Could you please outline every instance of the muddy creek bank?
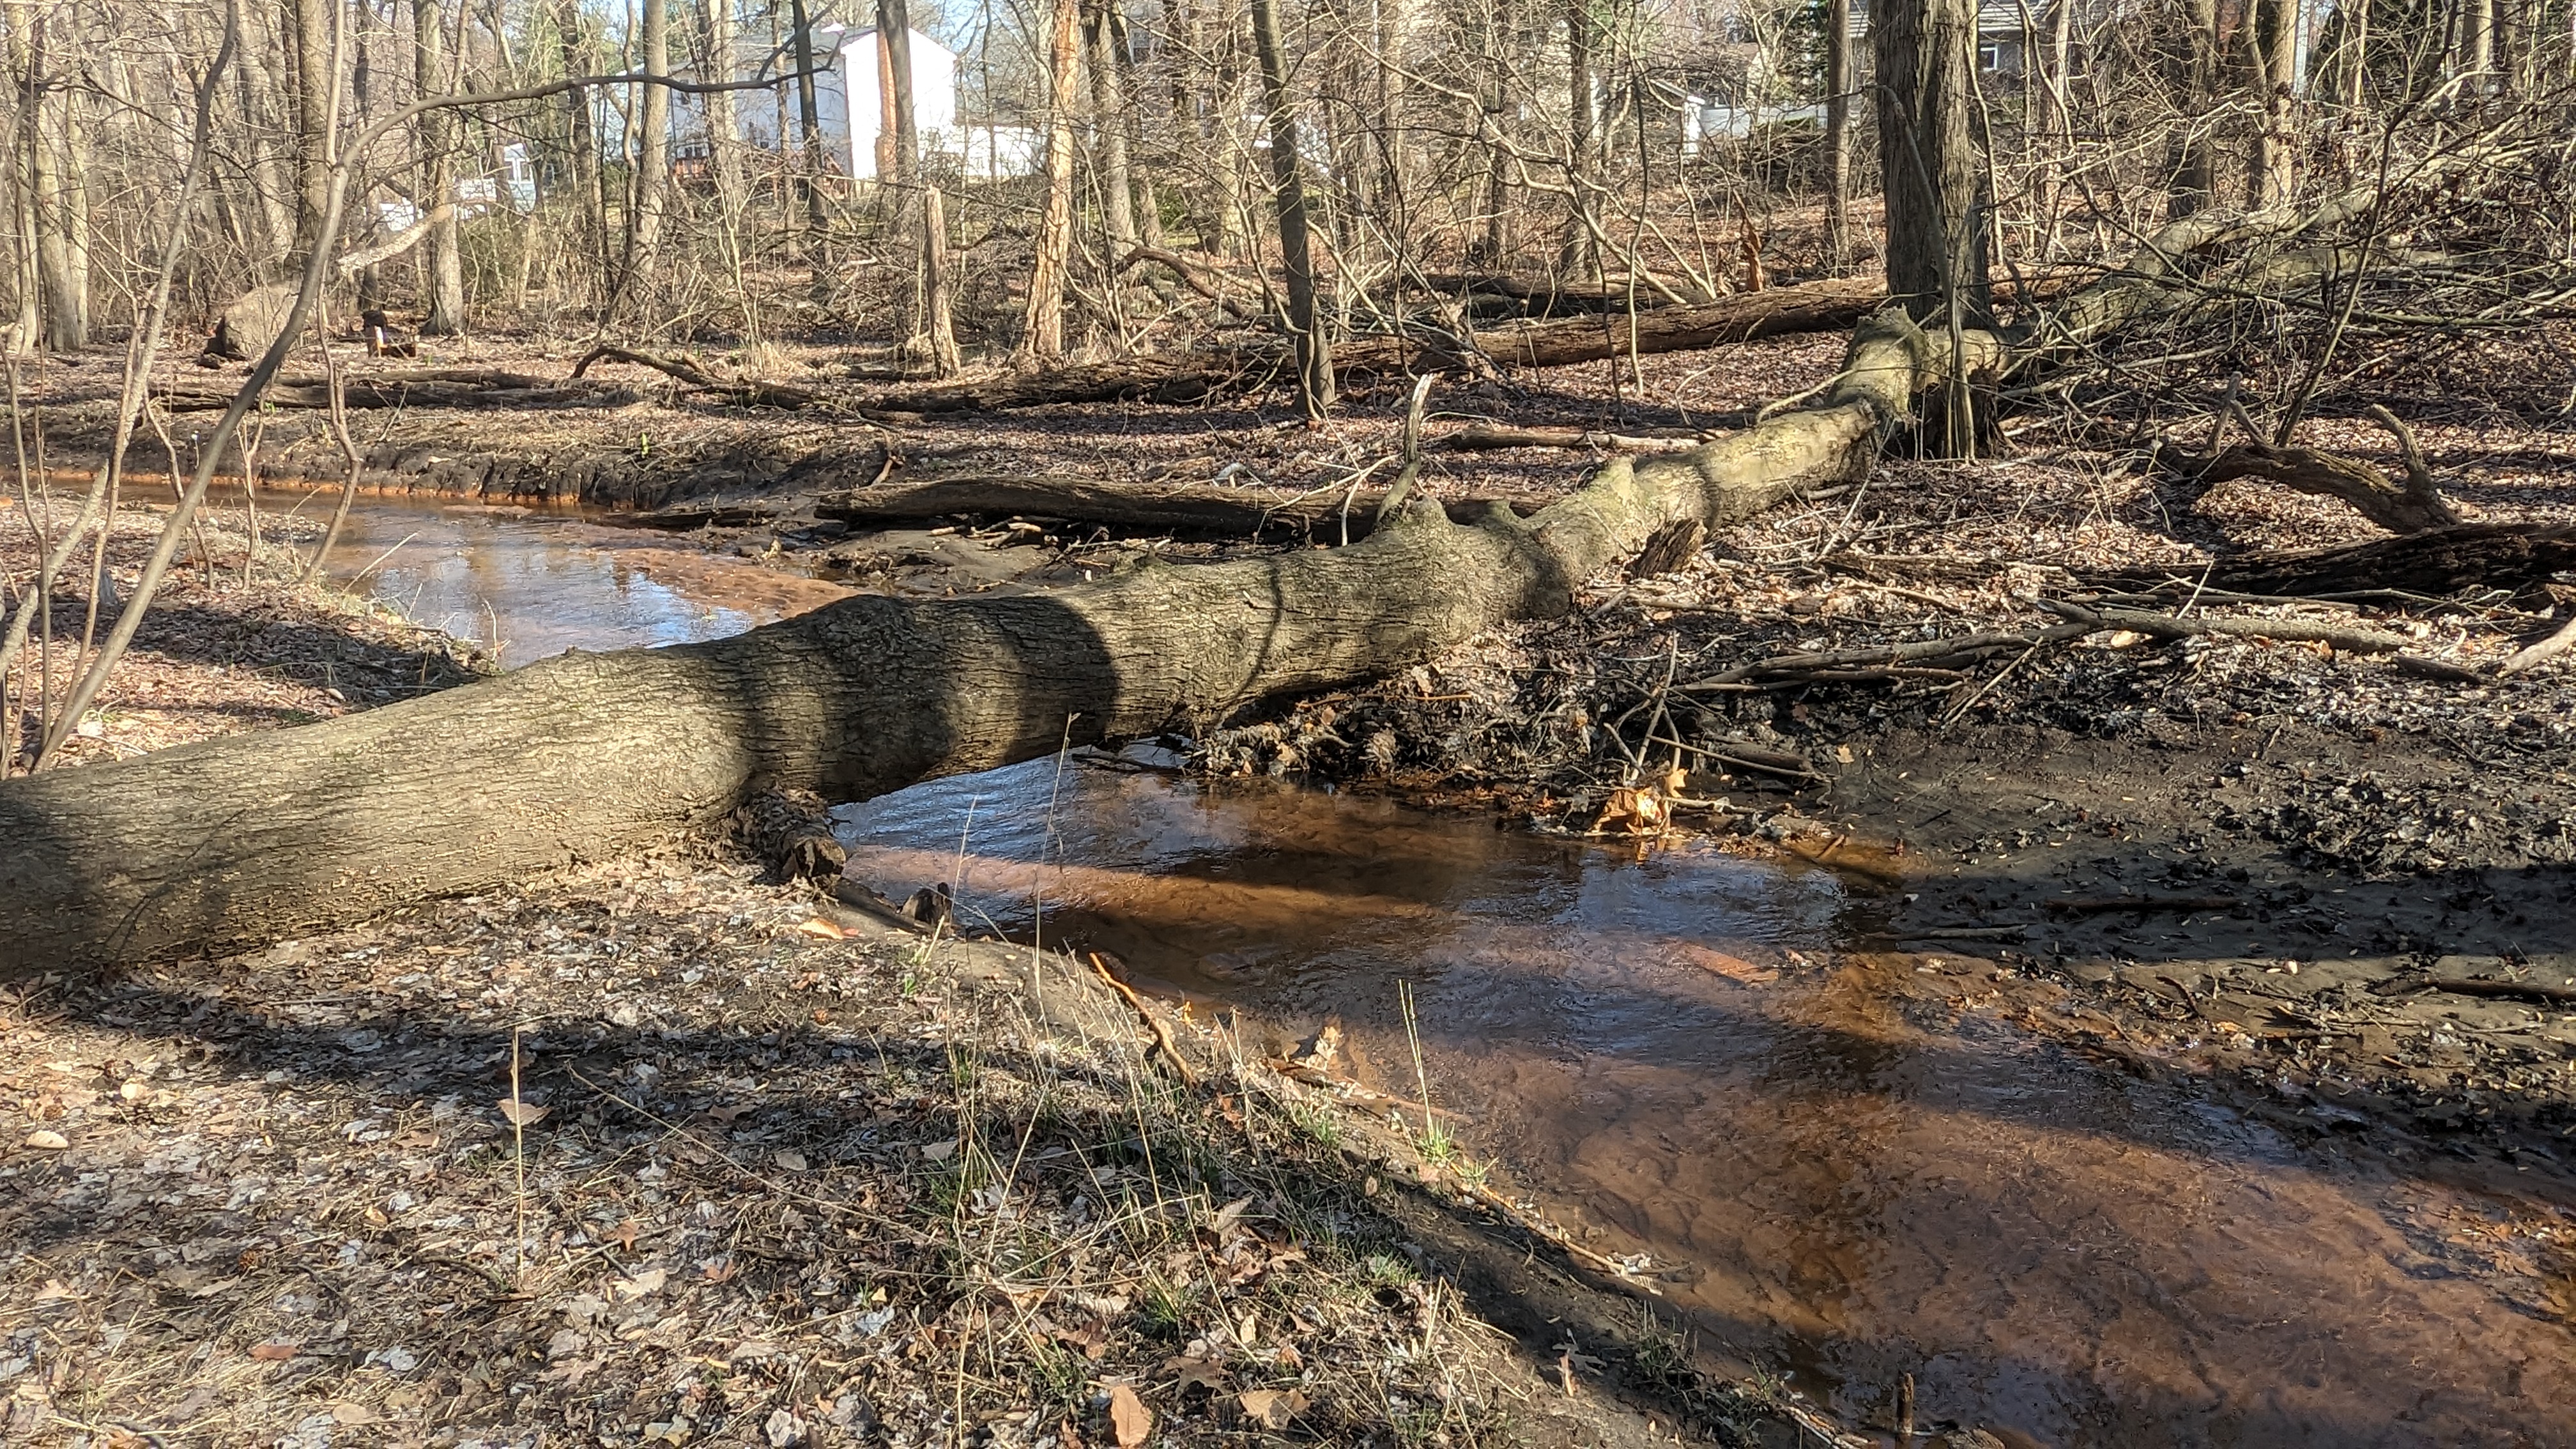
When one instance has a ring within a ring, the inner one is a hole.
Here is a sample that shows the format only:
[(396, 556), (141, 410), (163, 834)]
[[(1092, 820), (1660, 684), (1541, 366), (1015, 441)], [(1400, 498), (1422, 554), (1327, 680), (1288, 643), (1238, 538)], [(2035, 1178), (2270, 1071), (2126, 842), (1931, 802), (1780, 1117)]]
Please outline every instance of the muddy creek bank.
[[(2063, 1444), (2545, 1443), (2576, 1396), (2566, 1257), (2550, 1255), (2576, 1222), (2569, 1197), (2523, 1173), (2286, 1132), (2221, 1093), (2109, 1069), (2027, 1025), (1984, 958), (1838, 950), (1905, 908), (1909, 882), (1681, 847), (1648, 853), (1273, 785), (1201, 791), (1160, 775), (1046, 763), (923, 787), (843, 812), (856, 874), (891, 894), (949, 879), (967, 912), (1015, 935), (1108, 951), (1204, 1016), (1238, 1006), (1281, 1054), (1338, 1032), (1337, 1072), (1400, 1099), (1420, 1095), (1397, 988), (1410, 986), (1430, 1091), (1467, 1156), (1657, 1282), (1661, 1305), (1713, 1360), (1740, 1371), (1782, 1371), (1852, 1425), (1889, 1423), (1897, 1381), (1915, 1375), (1921, 1414)], [(2490, 1249), (2522, 1252), (2521, 1271), (2499, 1271)]]
[[(1464, 1155), (1657, 1285), (1657, 1312), (1722, 1371), (1787, 1374), (1849, 1425), (1887, 1425), (1895, 1383), (1914, 1374), (1923, 1424), (1957, 1421), (2062, 1444), (2552, 1443), (2557, 1405), (2576, 1400), (2567, 1315), (2576, 1301), (2576, 1204), (2547, 1135), (2503, 1159), (2388, 1137), (2333, 1090), (2346, 1068), (2304, 1060), (2310, 1045), (2401, 1062), (2433, 1087), (2486, 1091), (2469, 1051), (2533, 1053), (2531, 1070), (2564, 1072), (2558, 1025), (2514, 1002), (2420, 1002), (2369, 1039), (2336, 1038), (2310, 997), (2399, 976), (2437, 939), (2519, 969), (2568, 945), (2545, 880), (2484, 882), (2493, 910), (2414, 901), (2413, 882), (2220, 881), (2175, 845), (2139, 752), (2109, 743), (2012, 760), (1960, 751), (1949, 771), (1900, 770), (1871, 750), (1802, 808), (1862, 835), (1907, 837), (1916, 853), (1890, 871), (1838, 871), (1687, 845), (1644, 853), (1534, 835), (1521, 825), (1275, 787), (1214, 789), (1054, 762), (925, 787), (848, 812), (859, 872), (891, 895), (954, 878), (965, 905), (1008, 933), (1104, 950), (1201, 1016), (1239, 1007), (1280, 1052), (1337, 1029), (1333, 1071), (1397, 1098), (1419, 1093), (1394, 983), (1413, 986), (1431, 1095)], [(575, 516), (369, 496), (331, 567), (420, 619), (503, 647), (503, 659), (720, 636), (843, 593), (839, 584)], [(913, 572), (873, 588), (1023, 587), (959, 567), (1063, 558), (927, 532), (845, 542), (844, 559)], [(2038, 917), (2041, 894), (2238, 893), (2250, 915), (2096, 916), (1906, 950), (1904, 936)], [(2264, 790), (2275, 731), (2247, 740), (2244, 795)]]

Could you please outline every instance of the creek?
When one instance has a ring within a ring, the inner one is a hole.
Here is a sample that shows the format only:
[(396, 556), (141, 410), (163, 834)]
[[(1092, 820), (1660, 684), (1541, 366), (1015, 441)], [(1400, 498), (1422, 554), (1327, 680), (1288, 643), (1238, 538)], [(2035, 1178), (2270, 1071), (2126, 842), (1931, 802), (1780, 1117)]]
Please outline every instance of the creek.
[[(1663, 1296), (1651, 1309), (1716, 1366), (1783, 1374), (1847, 1424), (1886, 1426), (1899, 1377), (1915, 1376), (1921, 1426), (1957, 1421), (2036, 1445), (2250, 1446), (2576, 1443), (2576, 1356), (2565, 1302), (2536, 1299), (2461, 1247), (2485, 1223), (2526, 1207), (2510, 1180), (2347, 1139), (2294, 1140), (2227, 1095), (2114, 1072), (1974, 1001), (1953, 1023), (1923, 1025), (1891, 1003), (1914, 958), (1841, 953), (1902, 887), (1882, 876), (1681, 846), (1647, 852), (1272, 782), (1201, 786), (1140, 763), (1044, 761), (918, 787), (839, 812), (854, 874), (892, 896), (951, 880), (963, 914), (1009, 935), (1108, 951), (1166, 996), (1240, 1009), (1279, 1049), (1330, 1024), (1342, 1032), (1342, 1068), (1371, 1088), (1453, 1112), (1459, 1149), (1608, 1255), (1641, 1255)], [(366, 582), (425, 622), (504, 641), (507, 657), (717, 636), (819, 601), (835, 587), (666, 547), (572, 517), (378, 499), (361, 503), (334, 574), (408, 539)], [(1408, 987), (1422, 1047), (1417, 1069), (1398, 985)]]

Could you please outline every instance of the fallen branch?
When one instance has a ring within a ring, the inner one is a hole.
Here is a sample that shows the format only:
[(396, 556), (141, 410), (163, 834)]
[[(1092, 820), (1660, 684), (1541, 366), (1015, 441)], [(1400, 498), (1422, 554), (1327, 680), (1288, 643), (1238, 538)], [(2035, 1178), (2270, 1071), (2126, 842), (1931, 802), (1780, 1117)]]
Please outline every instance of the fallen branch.
[(2500, 675), (2512, 675), (2529, 670), (2576, 647), (2576, 617), (2547, 637), (2518, 650), (2499, 664), (2496, 671)]
[(2399, 635), (2333, 622), (2275, 618), (2180, 617), (2123, 609), (2094, 609), (2062, 601), (2042, 599), (2038, 606), (2097, 630), (2122, 629), (2156, 638), (2173, 639), (2213, 635), (2265, 639), (2288, 642), (2319, 642), (2349, 653), (2390, 653), (2402, 650), (2411, 640)]
[(2143, 913), (2152, 912), (2175, 912), (2230, 911), (2238, 909), (2242, 903), (2238, 897), (2227, 895), (2211, 896), (2177, 896), (2052, 898), (2042, 903), (2046, 910), (2066, 914), (2098, 914), (2128, 911)]
[(693, 364), (616, 346), (604, 345), (595, 347), (578, 360), (569, 377), (580, 381), (592, 365), (603, 360), (624, 362), (662, 372), (698, 391), (718, 394), (734, 405), (793, 409), (831, 405), (831, 396), (813, 390), (752, 379), (726, 379), (713, 376)]
[(1086, 959), (1097, 975), (1129, 1005), (1152, 1034), (1156, 1048), (1180, 1078), (1185, 1087), (1195, 1089), (1198, 1084), (1196, 1073), (1179, 1051), (1168, 1027), (1148, 1009), (1138, 993), (1115, 975), (1100, 952), (1089, 952)]
[[(345, 406), (360, 408), (434, 407), (532, 407), (609, 401), (627, 395), (625, 389), (598, 383), (576, 383), (499, 370), (447, 368), (431, 368), (342, 377)], [(264, 406), (328, 411), (332, 406), (330, 379), (326, 376), (279, 377), (261, 396)], [(214, 411), (229, 407), (238, 392), (182, 384), (157, 395), (162, 405), (172, 412)]]
[[(2218, 560), (2208, 567), (2206, 583), (2225, 590), (2278, 597), (2369, 597), (2398, 593), (2437, 596), (2472, 587), (2519, 588), (2576, 566), (2576, 523), (2466, 524), (2362, 543), (2315, 550), (2252, 554)], [(2086, 576), (2101, 583), (2156, 587), (2178, 580), (2187, 588), (2203, 580), (2197, 567), (2185, 578), (2172, 568), (2112, 570)]]
[(2442, 992), (2489, 999), (2525, 1000), (2553, 1004), (2576, 1003), (2576, 988), (2550, 986), (2538, 983), (2501, 980), (2489, 978), (2444, 978), (2434, 977), (2423, 983), (2431, 989)]
[(2390, 533), (2408, 534), (2460, 524), (2462, 517), (2435, 484), (2412, 432), (2386, 408), (2374, 404), (2368, 412), (2399, 441), (2406, 477), (2401, 484), (2372, 463), (2304, 447), (2275, 447), (2263, 441), (2232, 395), (2226, 405), (2252, 441), (2223, 449), (2206, 458), (2182, 457), (2176, 465), (2200, 488), (2240, 479), (2253, 479), (2312, 496), (2330, 497), (2344, 502)]

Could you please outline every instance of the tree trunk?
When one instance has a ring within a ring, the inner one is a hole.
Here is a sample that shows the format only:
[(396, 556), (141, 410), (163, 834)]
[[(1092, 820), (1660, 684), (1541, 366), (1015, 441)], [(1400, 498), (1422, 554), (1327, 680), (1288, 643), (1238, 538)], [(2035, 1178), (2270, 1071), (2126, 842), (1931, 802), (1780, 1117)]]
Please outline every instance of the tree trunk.
[(1907, 310), (1918, 320), (1948, 317), (1955, 304), (1969, 326), (1982, 326), (1991, 309), (1985, 227), (1979, 214), (1984, 172), (1970, 125), (1975, 59), (1975, 0), (1897, 0), (1873, 15), (1881, 164), (1887, 212), (1886, 280), (1891, 296), (1905, 298)]
[(1600, 274), (1600, 258), (1594, 228), (1595, 118), (1592, 66), (1593, 23), (1589, 0), (1567, 0), (1565, 13), (1567, 34), (1569, 146), (1566, 170), (1569, 192), (1567, 225), (1560, 256), (1560, 270), (1578, 278), (1591, 280)]
[(294, 27), (290, 57), (294, 70), (297, 189), (295, 261), (300, 262), (314, 244), (328, 193), (336, 58), (333, 53), (333, 21), (338, 0), (287, 0)]
[(952, 289), (949, 271), (943, 198), (938, 187), (929, 185), (922, 193), (921, 252), (925, 321), (932, 372), (939, 379), (953, 378), (962, 371), (962, 359), (953, 326)]
[(1121, 91), (1123, 76), (1114, 52), (1109, 13), (1116, 0), (1094, 0), (1085, 6), (1082, 22), (1089, 69), (1096, 172), (1103, 203), (1105, 230), (1113, 255), (1123, 255), (1140, 242), (1131, 182), (1126, 125), (1128, 112)]
[(2473, 79), (2467, 88), (2470, 94), (2481, 94), (2492, 85), (2489, 80), (2496, 68), (2496, 0), (2461, 0), (2461, 37), (2458, 59), (2458, 72)]
[(1849, 115), (1853, 89), (1850, 0), (1825, 0), (1825, 135), (1828, 171), (1826, 234), (1829, 266), (1837, 276), (1849, 262), (1851, 251), (1849, 217), (1851, 150)]
[(1257, 59), (1262, 72), (1287, 300), (1287, 323), (1294, 337), (1301, 404), (1309, 427), (1322, 425), (1335, 396), (1333, 366), (1318, 310), (1294, 104), (1289, 94), (1274, 0), (1249, 0)]
[(894, 332), (906, 352), (929, 350), (925, 288), (926, 245), (921, 230), (923, 211), (918, 194), (919, 151), (907, 0), (875, 0), (879, 43), (882, 114), (878, 146), (880, 192), (891, 201), (888, 234), (912, 254), (917, 265), (909, 286), (899, 289)]
[(1063, 311), (1067, 268), (1071, 253), (1075, 136), (1072, 122), (1078, 76), (1078, 0), (1053, 0), (1049, 29), (1050, 41), (1049, 129), (1046, 164), (1047, 190), (1019, 352), (1023, 360), (1052, 361), (1064, 355)]
[[(670, 91), (656, 84), (641, 87), (632, 210), (629, 225), (627, 272), (621, 292), (627, 300), (645, 304), (656, 278), (669, 185), (669, 135)], [(669, 0), (642, 0), (641, 70), (657, 77), (669, 74)]]
[[(804, 0), (790, 0), (792, 48), (798, 74), (795, 83), (800, 141), (804, 163), (796, 188), (804, 207), (804, 220), (810, 235), (813, 292), (819, 297), (829, 294), (832, 281), (823, 242), (829, 228), (821, 188), (824, 164), (810, 20)], [(783, 120), (781, 146), (785, 145)]]
[(78, 97), (68, 88), (68, 77), (52, 75), (53, 25), (62, 16), (21, 17), (29, 29), (27, 90), (30, 100), (21, 118), (27, 130), (29, 215), (33, 228), (33, 258), (43, 349), (55, 353), (77, 353), (88, 344), (88, 264), (85, 231), (84, 169), (79, 151)]
[(2184, 218), (2212, 204), (2218, 193), (2216, 151), (2205, 127), (2220, 104), (2224, 49), (2220, 29), (2219, 0), (2179, 0), (2182, 36), (2168, 44), (2172, 58), (2172, 84), (2179, 103), (2168, 164), (2171, 175), (2167, 209), (2170, 220)]
[(1139, 243), (1160, 248), (1165, 241), (1159, 198), (1152, 176), (1152, 156), (1147, 146), (1143, 122), (1146, 88), (1140, 83), (1133, 44), (1123, 6), (1114, 1), (1106, 6), (1108, 48), (1116, 66), (1118, 89), (1123, 102), (1119, 122), (1126, 146), (1131, 204)]
[(2298, 0), (2251, 0), (2252, 14), (2244, 26), (2247, 42), (2247, 82), (2256, 113), (2256, 128), (2248, 153), (2247, 206), (2257, 210), (2288, 204), (2296, 188), (2294, 117)]
[[(563, 94), (568, 129), (567, 143), (584, 233), (579, 240), (597, 269), (594, 296), (604, 296), (612, 286), (605, 191), (600, 165), (600, 152), (589, 91), (572, 89)], [(594, 72), (578, 0), (560, 0), (554, 13), (563, 70), (568, 76)]]
[[(423, 319), (420, 330), (423, 335), (444, 336), (462, 334), (466, 324), (460, 228), (455, 209), (454, 111), (425, 112), (416, 123), (415, 138), (421, 156), (420, 201), (431, 225), (421, 258)], [(423, 97), (445, 94), (451, 85), (438, 0), (414, 0), (416, 92)]]

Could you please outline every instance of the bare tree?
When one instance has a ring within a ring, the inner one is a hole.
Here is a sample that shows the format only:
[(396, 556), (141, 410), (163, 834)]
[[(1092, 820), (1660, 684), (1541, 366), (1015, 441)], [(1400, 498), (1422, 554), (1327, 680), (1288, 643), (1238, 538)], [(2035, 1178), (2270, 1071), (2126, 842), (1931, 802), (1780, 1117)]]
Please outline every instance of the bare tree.
[(1072, 111), (1076, 103), (1078, 0), (1053, 0), (1048, 28), (1049, 49), (1048, 134), (1046, 157), (1047, 192), (1029, 291), (1020, 355), (1024, 360), (1043, 361), (1060, 358), (1065, 351), (1063, 317), (1067, 267), (1072, 249), (1075, 136)]
[(1329, 346), (1319, 318), (1295, 106), (1290, 95), (1274, 0), (1250, 0), (1251, 23), (1263, 84), (1283, 267), (1286, 279), (1288, 325), (1294, 336), (1300, 402), (1309, 426), (1321, 426), (1333, 402), (1334, 382)]

